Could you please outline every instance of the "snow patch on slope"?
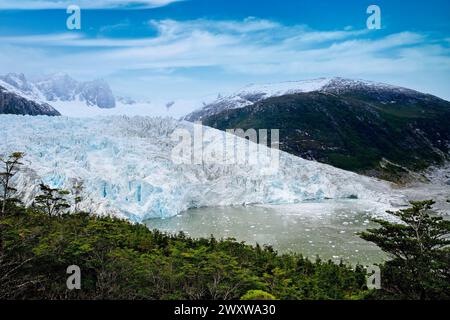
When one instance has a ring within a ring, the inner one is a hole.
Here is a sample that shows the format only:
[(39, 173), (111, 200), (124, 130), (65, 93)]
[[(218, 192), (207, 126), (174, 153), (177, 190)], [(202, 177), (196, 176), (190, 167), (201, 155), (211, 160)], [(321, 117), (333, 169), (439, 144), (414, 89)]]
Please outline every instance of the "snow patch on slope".
[(239, 91), (236, 95), (243, 97), (250, 97), (254, 95), (261, 95), (261, 98), (264, 99), (271, 97), (275, 97), (290, 94), (311, 92), (321, 90), (325, 86), (331, 82), (332, 78), (319, 78), (319, 79), (296, 81), (283, 82), (279, 83), (265, 84), (260, 85), (254, 84), (248, 86)]
[(217, 114), (227, 110), (237, 109), (246, 107), (263, 100), (270, 98), (293, 94), (315, 92), (319, 92), (337, 94), (341, 94), (351, 90), (363, 90), (382, 93), (387, 91), (391, 93), (402, 94), (421, 94), (413, 90), (387, 84), (357, 79), (348, 79), (336, 77), (330, 78), (321, 78), (309, 80), (295, 81), (277, 83), (261, 84), (253, 84), (246, 87), (231, 95), (225, 96), (221, 96), (216, 100), (186, 116), (185, 119), (189, 121), (197, 121), (209, 116)]

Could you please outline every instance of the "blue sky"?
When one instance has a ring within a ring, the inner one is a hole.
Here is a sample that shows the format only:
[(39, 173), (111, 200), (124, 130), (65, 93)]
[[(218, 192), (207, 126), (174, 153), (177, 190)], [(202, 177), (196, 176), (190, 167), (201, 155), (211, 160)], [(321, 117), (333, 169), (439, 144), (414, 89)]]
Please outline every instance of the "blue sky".
[[(117, 94), (146, 99), (194, 99), (234, 91), (249, 83), (263, 83), (335, 76), (366, 79), (402, 85), (450, 99), (450, 0), (411, 1), (397, 0), (341, 0), (287, 0), (283, 1), (261, 0), (187, 0), (183, 1), (163, 0), (128, 1), (124, 0), (82, 0), (78, 1), (52, 0), (0, 0), (0, 73), (22, 72), (30, 76), (64, 71), (80, 80), (106, 78)], [(66, 9), (69, 4), (79, 4), (81, 8), (82, 30), (72, 31), (66, 28)], [(367, 30), (367, 6), (375, 4), (381, 8), (382, 30)]]

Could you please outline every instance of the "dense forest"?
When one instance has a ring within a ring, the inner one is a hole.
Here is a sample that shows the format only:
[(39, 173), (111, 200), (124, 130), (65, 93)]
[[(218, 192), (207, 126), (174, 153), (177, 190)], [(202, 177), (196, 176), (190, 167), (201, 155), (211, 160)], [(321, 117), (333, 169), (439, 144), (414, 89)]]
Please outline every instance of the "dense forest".
[[(20, 171), (23, 154), (16, 153), (1, 159), (0, 180), (1, 203), (0, 230), (0, 299), (200, 299), (236, 300), (283, 299), (450, 299), (450, 222), (430, 215), (433, 201), (415, 202), (410, 208), (392, 213), (404, 222), (397, 224), (377, 220), (381, 228), (368, 230), (360, 235), (365, 240), (374, 242), (390, 255), (391, 259), (381, 266), (382, 290), (368, 290), (365, 271), (364, 266), (352, 266), (319, 260), (311, 261), (297, 254), (279, 254), (270, 247), (250, 246), (231, 239), (190, 239), (183, 234), (171, 235), (149, 230), (146, 226), (110, 217), (101, 217), (76, 210), (79, 197), (69, 197), (67, 192), (41, 184), (41, 194), (37, 196), (32, 206), (26, 207), (17, 199), (13, 181), (16, 174)], [(81, 289), (69, 290), (67, 268), (76, 265), (81, 270)]]

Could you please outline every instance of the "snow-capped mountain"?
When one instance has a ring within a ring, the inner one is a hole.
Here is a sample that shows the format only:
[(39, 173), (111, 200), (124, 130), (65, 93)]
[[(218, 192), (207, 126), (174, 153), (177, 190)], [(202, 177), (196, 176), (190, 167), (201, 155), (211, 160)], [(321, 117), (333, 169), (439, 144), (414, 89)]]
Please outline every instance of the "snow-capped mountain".
[(232, 128), (249, 129), (276, 128), (280, 129), (280, 149), (300, 157), (329, 164), (339, 168), (366, 174), (401, 183), (415, 178), (413, 172), (417, 172), (429, 166), (441, 165), (450, 159), (450, 102), (428, 94), (401, 87), (367, 81), (338, 78), (305, 81), (247, 87), (235, 94), (218, 100), (199, 111), (191, 114), (186, 119), (190, 121), (201, 120), (203, 124), (221, 130)]
[(18, 90), (4, 81), (0, 80), (0, 114), (8, 114), (31, 115), (37, 115), (58, 116), (61, 114), (58, 111), (48, 104), (31, 100), (19, 90)]
[(409, 89), (391, 85), (369, 81), (348, 79), (337, 77), (332, 78), (322, 78), (309, 80), (264, 84), (253, 84), (245, 87), (232, 95), (220, 97), (215, 101), (192, 113), (184, 118), (188, 121), (198, 121), (227, 110), (243, 108), (264, 100), (275, 97), (279, 97), (292, 94), (318, 92), (333, 94), (343, 94), (349, 91), (361, 91), (378, 95), (379, 99), (386, 103), (390, 103), (397, 95), (423, 96), (427, 96), (416, 91)]
[(22, 95), (27, 97), (32, 100), (44, 102), (55, 106), (64, 105), (64, 103), (75, 102), (81, 103), (90, 106), (107, 109), (116, 107), (116, 100), (107, 82), (103, 80), (97, 80), (85, 82), (79, 82), (67, 75), (60, 73), (49, 76), (43, 77), (33, 81), (28, 80), (23, 74), (17, 74), (11, 73), (4, 76), (0, 76), (0, 79), (22, 93)]
[(154, 99), (150, 102), (148, 99), (140, 100), (134, 99), (130, 97), (115, 97), (108, 84), (105, 80), (97, 80), (85, 82), (80, 82), (63, 73), (54, 74), (50, 76), (40, 77), (32, 80), (28, 79), (22, 74), (11, 73), (4, 76), (0, 76), (0, 80), (8, 90), (14, 91), (21, 96), (36, 103), (50, 105), (64, 116), (75, 117), (82, 117), (105, 116), (124, 115), (133, 116), (137, 115), (146, 116), (158, 116), (178, 118), (185, 116), (190, 111), (195, 109), (199, 104), (198, 99), (180, 99), (176, 100)]
[[(193, 130), (193, 124), (169, 119), (141, 117), (108, 117), (85, 119), (61, 117), (49, 118), (0, 115), (0, 152), (24, 151), (26, 155), (26, 167), (16, 181), (18, 189), (28, 204), (39, 191), (38, 186), (41, 181), (51, 186), (71, 190), (76, 182), (82, 181), (84, 185), (82, 208), (100, 214), (116, 214), (134, 221), (142, 221), (149, 218), (170, 217), (190, 208), (254, 204), (272, 204), (293, 203), (310, 200), (349, 198), (357, 197), (379, 206), (381, 212), (400, 199), (387, 183), (286, 154), (281, 152), (279, 170), (270, 174), (264, 174), (259, 164), (239, 164), (227, 165), (205, 160), (202, 165), (192, 164), (178, 164), (172, 160), (172, 153), (178, 142), (173, 140), (172, 133), (177, 129)], [(204, 146), (221, 148), (223, 142), (237, 137), (204, 126)], [(269, 148), (259, 145), (258, 156), (267, 155)], [(193, 152), (198, 152), (198, 146)]]

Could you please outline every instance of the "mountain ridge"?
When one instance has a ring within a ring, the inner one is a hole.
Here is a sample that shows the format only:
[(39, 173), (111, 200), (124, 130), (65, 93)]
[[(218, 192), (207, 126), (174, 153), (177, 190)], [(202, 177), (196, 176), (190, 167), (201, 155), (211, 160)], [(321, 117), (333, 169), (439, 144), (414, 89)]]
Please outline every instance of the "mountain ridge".
[[(224, 96), (220, 96), (215, 101), (211, 102), (187, 115), (182, 119), (193, 122), (202, 120), (205, 117), (211, 116), (226, 110), (242, 108), (264, 100), (269, 98), (278, 97), (290, 94), (318, 92), (337, 94), (342, 94), (349, 90), (370, 89), (374, 92), (385, 91), (390, 91), (397, 94), (407, 94), (413, 96), (426, 96), (444, 100), (429, 94), (425, 94), (415, 90), (399, 86), (360, 79), (351, 79), (339, 77), (324, 77), (315, 79), (261, 84), (251, 84), (244, 87), (231, 95)], [(383, 101), (387, 104), (391, 101)]]
[(61, 114), (55, 109), (47, 103), (42, 103), (31, 100), (23, 96), (19, 93), (11, 89), (7, 84), (0, 80), (0, 114), (32, 115), (60, 116)]
[(296, 92), (279, 91), (274, 94), (263, 94), (257, 90), (245, 91), (236, 94), (205, 107), (203, 112), (192, 113), (184, 119), (192, 121), (202, 120), (203, 124), (221, 130), (233, 128), (248, 129), (280, 129), (280, 147), (284, 151), (310, 160), (314, 160), (347, 170), (397, 182), (402, 182), (411, 178), (410, 171), (418, 172), (434, 165), (439, 165), (450, 159), (450, 102), (434, 96), (406, 88), (365, 81), (339, 78), (323, 80), (319, 88), (310, 85), (308, 90), (301, 88)]
[(47, 76), (42, 76), (32, 81), (27, 79), (24, 74), (10, 73), (0, 77), (1, 80), (20, 92), (29, 99), (49, 104), (57, 102), (69, 102), (78, 101), (84, 103), (89, 106), (95, 106), (104, 109), (108, 109), (115, 108), (116, 104), (116, 100), (112, 91), (107, 82), (102, 79), (98, 79), (91, 81), (79, 82), (68, 75), (64, 73), (58, 73)]

